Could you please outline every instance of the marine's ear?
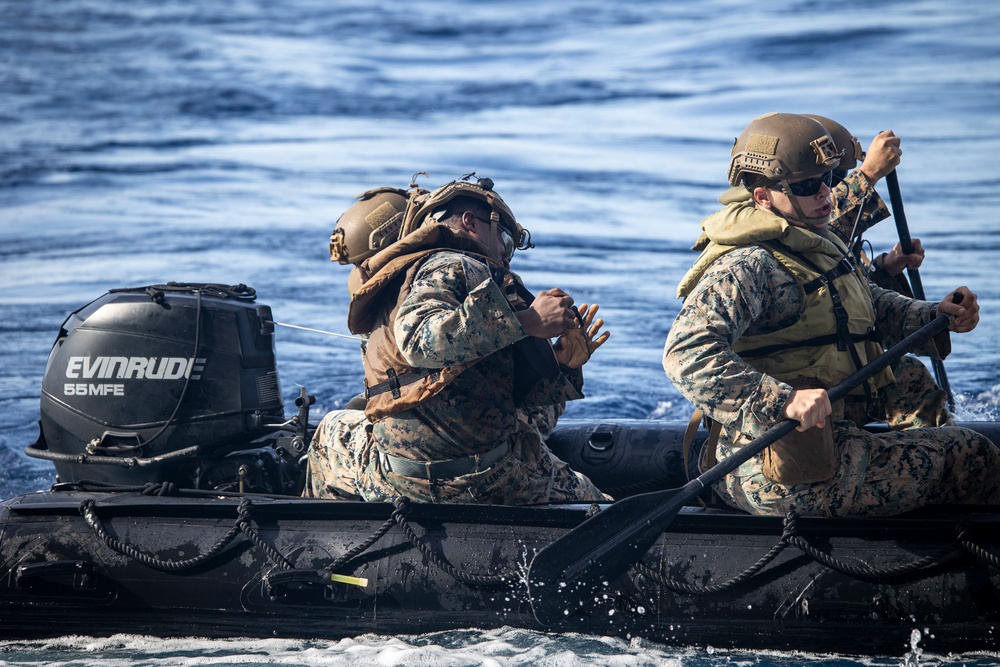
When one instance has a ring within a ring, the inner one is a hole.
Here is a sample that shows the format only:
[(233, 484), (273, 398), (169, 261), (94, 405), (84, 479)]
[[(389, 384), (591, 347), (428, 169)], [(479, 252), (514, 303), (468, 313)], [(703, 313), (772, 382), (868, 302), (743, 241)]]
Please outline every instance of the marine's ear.
[(772, 206), (772, 200), (773, 192), (771, 189), (763, 187), (756, 187), (751, 194), (757, 208), (764, 210), (771, 210)]

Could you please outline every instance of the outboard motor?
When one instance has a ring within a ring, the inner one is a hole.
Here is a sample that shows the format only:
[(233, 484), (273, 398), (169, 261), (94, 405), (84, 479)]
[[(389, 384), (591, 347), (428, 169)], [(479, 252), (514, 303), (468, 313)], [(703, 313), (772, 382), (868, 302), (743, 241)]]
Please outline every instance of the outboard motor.
[(255, 304), (256, 292), (245, 285), (171, 284), (113, 290), (67, 316), (50, 353), (42, 385), (39, 441), (25, 450), (28, 455), (53, 461), (60, 482), (97, 482), (122, 485), (167, 482), (197, 488), (204, 477), (214, 478), (211, 487), (218, 488), (217, 469), (255, 469), (261, 461), (240, 468), (239, 452), (255, 448), (249, 443), (283, 426), (284, 414), (275, 358), (272, 314), (268, 306)]

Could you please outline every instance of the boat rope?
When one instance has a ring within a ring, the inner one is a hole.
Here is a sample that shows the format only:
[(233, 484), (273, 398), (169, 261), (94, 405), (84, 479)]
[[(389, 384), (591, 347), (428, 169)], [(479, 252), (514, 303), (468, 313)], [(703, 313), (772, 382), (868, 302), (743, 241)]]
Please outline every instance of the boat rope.
[(238, 511), (239, 516), (237, 520), (236, 525), (252, 543), (265, 553), (271, 563), (276, 565), (281, 569), (291, 569), (294, 567), (292, 563), (273, 547), (265, 542), (258, 532), (251, 524), (252, 520), (250, 510), (251, 502), (248, 498), (244, 498), (241, 502)]
[(743, 583), (755, 575), (781, 553), (790, 544), (787, 540), (788, 529), (786, 524), (785, 530), (779, 542), (775, 545), (760, 559), (753, 565), (729, 580), (722, 583), (703, 587), (668, 578), (640, 561), (634, 565), (634, 569), (647, 578), (660, 585), (673, 591), (694, 595), (704, 595), (724, 592)]
[(179, 488), (175, 483), (167, 481), (161, 482), (148, 482), (138, 491), (140, 495), (161, 497), (174, 495)]
[[(91, 498), (80, 503), (79, 511), (93, 531), (110, 549), (136, 560), (151, 568), (169, 572), (189, 569), (204, 564), (219, 554), (238, 534), (243, 533), (252, 544), (265, 553), (271, 563), (284, 570), (293, 569), (294, 565), (283, 555), (264, 541), (252, 523), (250, 499), (244, 497), (238, 508), (238, 517), (233, 528), (208, 551), (202, 555), (181, 561), (168, 561), (154, 557), (110, 535), (95, 512), (95, 501)], [(360, 544), (335, 560), (324, 569), (331, 573), (339, 573), (352, 560), (366, 551), (387, 533), (397, 523), (406, 537), (431, 563), (460, 582), (471, 586), (486, 587), (504, 585), (516, 580), (516, 573), (511, 572), (494, 575), (470, 574), (461, 571), (432, 551), (429, 545), (425, 544), (407, 519), (410, 508), (409, 498), (399, 497), (393, 500), (394, 510), (388, 519), (370, 536)], [(178, 489), (173, 483), (165, 482), (133, 487), (122, 487), (114, 486), (115, 490), (126, 490), (148, 495), (162, 496), (175, 493)]]
[(321, 334), (329, 336), (357, 341), (363, 341), (362, 337), (324, 330), (281, 322), (270, 320), (265, 322), (274, 325)]
[(169, 572), (174, 572), (194, 568), (214, 559), (238, 534), (243, 533), (251, 542), (265, 553), (270, 561), (282, 569), (289, 569), (293, 566), (285, 557), (272, 547), (264, 542), (252, 524), (250, 499), (243, 499), (238, 508), (238, 516), (234, 526), (209, 550), (198, 556), (178, 561), (169, 561), (152, 556), (125, 542), (114, 537), (108, 533), (95, 510), (96, 502), (92, 499), (87, 499), (80, 504), (79, 510), (85, 521), (99, 538), (111, 549), (154, 569)]
[[(955, 553), (956, 548), (964, 534), (963, 529), (954, 540), (937, 551), (914, 561), (891, 567), (875, 567), (863, 562), (851, 562), (836, 558), (816, 548), (799, 535), (790, 534), (789, 543), (795, 546), (818, 562), (831, 569), (859, 580), (876, 581), (896, 578), (926, 570), (941, 563), (949, 556)], [(785, 523), (794, 524), (795, 515), (789, 514)]]
[(461, 583), (474, 586), (484, 587), (506, 585), (511, 579), (512, 572), (496, 575), (488, 575), (470, 574), (462, 572), (432, 551), (428, 545), (421, 541), (413, 528), (406, 519), (409, 508), (409, 498), (400, 497), (393, 500), (397, 510), (394, 514), (401, 529), (412, 544), (419, 549), (428, 560), (440, 569)]
[(333, 572), (341, 568), (350, 560), (359, 555), (382, 537), (394, 524), (398, 524), (410, 543), (418, 549), (427, 560), (460, 583), (480, 587), (502, 586), (511, 582), (515, 576), (513, 572), (494, 575), (468, 574), (459, 570), (437, 554), (421, 539), (407, 519), (410, 508), (410, 500), (405, 497), (398, 497), (393, 500), (394, 510), (387, 521), (359, 546), (337, 559), (327, 569)]
[(341, 571), (346, 564), (366, 551), (387, 533), (397, 523), (398, 519), (397, 515), (401, 510), (397, 507), (392, 514), (372, 535), (359, 545), (345, 553), (324, 569), (332, 574), (336, 573), (345, 574)]
[(715, 585), (699, 586), (669, 578), (640, 561), (633, 567), (638, 573), (657, 584), (674, 591), (691, 595), (704, 595), (724, 592), (745, 582), (755, 575), (789, 546), (794, 546), (828, 568), (856, 579), (878, 582), (920, 572), (941, 564), (961, 547), (1000, 570), (1000, 559), (965, 539), (967, 530), (960, 526), (955, 540), (933, 553), (911, 562), (891, 567), (874, 567), (863, 562), (858, 563), (836, 558), (812, 545), (798, 533), (797, 516), (790, 512), (785, 518), (783, 532), (779, 541), (756, 563), (727, 581)]
[(143, 287), (119, 288), (107, 290), (111, 293), (146, 292), (155, 303), (162, 303), (166, 292), (192, 294), (199, 292), (211, 296), (219, 298), (227, 298), (244, 302), (253, 302), (257, 299), (255, 289), (244, 284), (230, 285), (211, 283), (186, 283), (173, 281), (163, 284), (151, 285)]
[(1000, 570), (1000, 558), (974, 543), (964, 539), (966, 530), (962, 529), (960, 532), (958, 544), (966, 551), (996, 569)]

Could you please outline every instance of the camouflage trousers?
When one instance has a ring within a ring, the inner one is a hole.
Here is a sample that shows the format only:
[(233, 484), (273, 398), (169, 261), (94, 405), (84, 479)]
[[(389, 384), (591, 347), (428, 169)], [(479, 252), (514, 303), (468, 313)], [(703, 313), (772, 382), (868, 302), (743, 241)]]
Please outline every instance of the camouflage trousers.
[(550, 430), (559, 414), (548, 410), (529, 419), (527, 414), (518, 416), (516, 432), (511, 436), (512, 451), (488, 469), (454, 478), (430, 480), (399, 475), (383, 468), (374, 439), (371, 435), (363, 411), (342, 410), (329, 413), (321, 421), (313, 438), (308, 456), (306, 484), (302, 495), (306, 497), (375, 501), (386, 501), (402, 495), (420, 503), (535, 504), (560, 501), (603, 502), (612, 499), (600, 491), (586, 476), (576, 472), (551, 452), (542, 440), (542, 433)]
[(856, 426), (851, 421), (840, 421), (833, 427), (840, 456), (836, 471), (830, 481), (786, 486), (767, 479), (756, 465), (756, 473), (742, 477), (729, 475), (716, 485), (716, 491), (730, 504), (753, 514), (783, 515), (793, 511), (803, 516), (894, 515), (931, 504), (977, 504), (1000, 505), (1000, 453), (990, 440), (975, 431), (956, 427), (946, 427), (872, 433)]
[(883, 390), (885, 414), (884, 418), (891, 430), (895, 430), (953, 425), (954, 422), (947, 408), (947, 393), (938, 386), (926, 366), (917, 358), (907, 355), (891, 367), (897, 381)]

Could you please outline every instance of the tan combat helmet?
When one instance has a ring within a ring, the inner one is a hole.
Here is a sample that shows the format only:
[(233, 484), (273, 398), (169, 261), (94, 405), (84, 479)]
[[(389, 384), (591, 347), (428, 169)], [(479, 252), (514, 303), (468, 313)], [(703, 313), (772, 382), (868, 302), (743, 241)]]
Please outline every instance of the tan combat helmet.
[(753, 120), (743, 131), (734, 143), (729, 170), (729, 183), (734, 186), (744, 181), (758, 180), (758, 185), (770, 186), (780, 182), (814, 177), (835, 169), (839, 163), (839, 152), (832, 138), (821, 123), (811, 118), (796, 114), (782, 113), (769, 113)]
[(369, 190), (357, 196), (358, 201), (340, 216), (331, 235), (329, 246), (331, 260), (344, 264), (359, 265), (366, 259), (397, 240), (404, 221), (409, 197), (406, 190), (388, 187), (381, 187)]
[(476, 178), (475, 182), (468, 180), (476, 174), (474, 172), (414, 200), (414, 205), (406, 217), (401, 236), (405, 236), (419, 228), (430, 220), (441, 220), (448, 209), (448, 203), (460, 196), (469, 197), (482, 201), (491, 209), (490, 222), (497, 224), (508, 232), (512, 238), (514, 245), (513, 249), (525, 249), (534, 247), (530, 240), (530, 232), (520, 226), (513, 213), (500, 196), (493, 190), (494, 184), (490, 178)]
[(810, 114), (802, 114), (806, 117), (813, 119), (822, 124), (832, 138), (834, 143), (840, 154), (840, 163), (836, 170), (846, 173), (856, 168), (866, 157), (857, 136), (853, 135), (840, 123), (822, 116)]

